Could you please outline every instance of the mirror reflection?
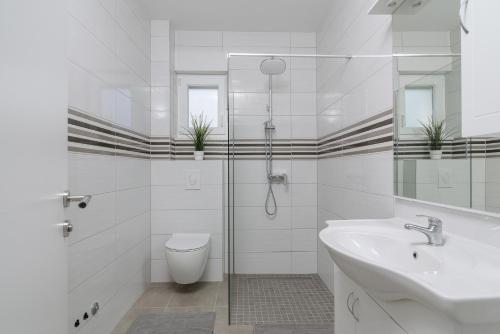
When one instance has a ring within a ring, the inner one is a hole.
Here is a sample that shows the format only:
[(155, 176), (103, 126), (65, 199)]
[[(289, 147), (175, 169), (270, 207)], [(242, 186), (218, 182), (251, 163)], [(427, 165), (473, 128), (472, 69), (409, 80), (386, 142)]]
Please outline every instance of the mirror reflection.
[(449, 205), (500, 213), (500, 138), (462, 138), (461, 92), (460, 49), (460, 23), (458, 17), (459, 0), (431, 1), (420, 10), (412, 13), (396, 13), (393, 17), (393, 52), (399, 54), (411, 54), (430, 55), (422, 57), (395, 57), (393, 66), (394, 72), (394, 120), (395, 193), (399, 196)]

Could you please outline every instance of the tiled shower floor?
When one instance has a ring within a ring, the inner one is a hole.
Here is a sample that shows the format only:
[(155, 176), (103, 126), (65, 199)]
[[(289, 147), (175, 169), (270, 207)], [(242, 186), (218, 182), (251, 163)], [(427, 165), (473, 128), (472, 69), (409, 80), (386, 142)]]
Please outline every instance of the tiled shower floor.
[(320, 324), (333, 323), (334, 317), (334, 297), (321, 280), (318, 275), (231, 275), (231, 325), (279, 324)]

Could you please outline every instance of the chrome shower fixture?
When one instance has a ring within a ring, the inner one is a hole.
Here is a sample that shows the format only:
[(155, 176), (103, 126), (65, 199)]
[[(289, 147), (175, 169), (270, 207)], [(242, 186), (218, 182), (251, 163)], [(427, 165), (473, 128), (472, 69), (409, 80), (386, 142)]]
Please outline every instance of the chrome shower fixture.
[(267, 110), (269, 114), (268, 119), (264, 124), (265, 134), (265, 147), (266, 169), (268, 184), (268, 190), (265, 203), (265, 211), (270, 216), (275, 216), (277, 212), (277, 205), (272, 186), (273, 183), (280, 183), (287, 184), (287, 174), (273, 174), (272, 161), (273, 154), (272, 149), (272, 133), (276, 128), (273, 123), (272, 102), (272, 79), (273, 75), (279, 75), (285, 72), (286, 68), (286, 62), (281, 58), (271, 57), (263, 60), (260, 65), (261, 72), (269, 77), (269, 102), (267, 106)]

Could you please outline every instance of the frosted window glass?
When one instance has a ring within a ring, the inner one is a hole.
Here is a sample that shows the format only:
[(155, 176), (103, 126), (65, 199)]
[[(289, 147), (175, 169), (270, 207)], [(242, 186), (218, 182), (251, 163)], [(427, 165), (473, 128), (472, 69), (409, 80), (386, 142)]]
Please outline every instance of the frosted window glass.
[(211, 127), (215, 128), (219, 127), (218, 102), (218, 88), (209, 88), (189, 87), (188, 92), (189, 118), (189, 127), (192, 127), (192, 117), (198, 118), (203, 113), (203, 117), (206, 121), (211, 123)]
[(426, 123), (430, 119), (432, 119), (433, 113), (433, 91), (432, 87), (424, 88), (406, 88), (405, 91), (405, 127), (421, 127), (420, 122)]

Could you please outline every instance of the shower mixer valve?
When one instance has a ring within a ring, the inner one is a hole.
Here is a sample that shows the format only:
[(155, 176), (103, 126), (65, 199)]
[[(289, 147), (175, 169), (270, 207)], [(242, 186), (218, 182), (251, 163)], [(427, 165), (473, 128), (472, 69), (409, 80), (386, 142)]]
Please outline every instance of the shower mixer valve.
[(269, 181), (272, 183), (282, 184), (287, 185), (288, 181), (288, 179), (287, 174), (273, 174), (268, 176)]

